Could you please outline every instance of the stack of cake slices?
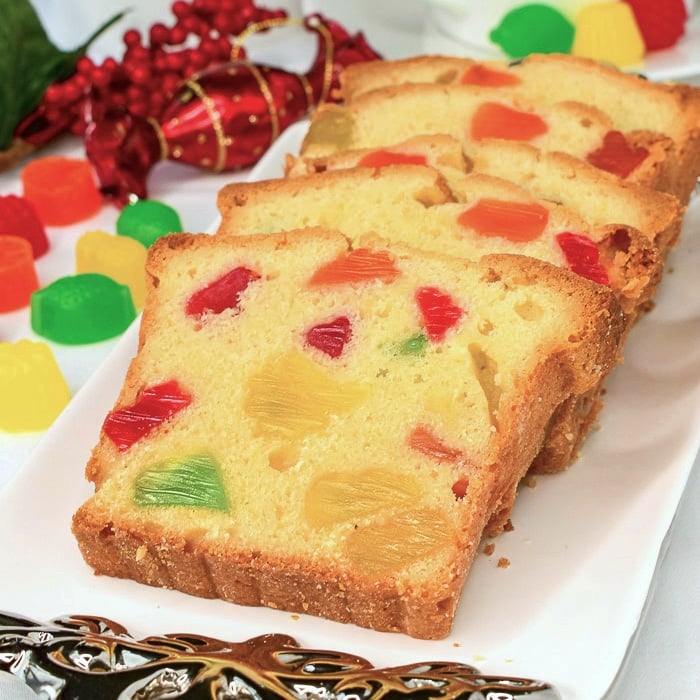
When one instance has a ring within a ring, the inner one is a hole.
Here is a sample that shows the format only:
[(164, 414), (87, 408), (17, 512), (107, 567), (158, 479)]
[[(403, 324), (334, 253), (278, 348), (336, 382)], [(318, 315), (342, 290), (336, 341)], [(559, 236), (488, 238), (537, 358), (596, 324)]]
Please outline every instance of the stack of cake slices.
[(692, 88), (659, 86), (577, 58), (534, 56), (514, 66), (439, 57), (355, 65), (343, 78), (344, 103), (320, 108), (313, 116), (300, 154), (288, 154), (284, 178), (225, 186), (218, 195), (221, 224), (216, 234), (174, 234), (158, 240), (148, 252), (149, 291), (141, 324), (139, 348), (85, 471), (97, 491), (74, 515), (73, 530), (86, 562), (98, 572), (246, 605), (263, 605), (426, 639), (449, 635), (464, 583), (483, 534), (496, 535), (507, 523), (520, 481), (531, 471), (556, 472), (569, 467), (599, 416), (606, 377), (621, 360), (625, 341), (640, 315), (649, 311), (700, 167), (700, 97)]

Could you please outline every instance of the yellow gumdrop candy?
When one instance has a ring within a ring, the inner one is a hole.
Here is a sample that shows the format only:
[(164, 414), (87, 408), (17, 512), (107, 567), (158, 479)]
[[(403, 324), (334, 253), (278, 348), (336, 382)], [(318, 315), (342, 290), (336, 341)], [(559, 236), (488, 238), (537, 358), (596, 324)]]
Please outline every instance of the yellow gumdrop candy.
[(145, 266), (147, 251), (146, 247), (134, 238), (112, 235), (105, 231), (95, 230), (84, 233), (76, 242), (76, 274), (89, 273), (99, 273), (129, 287), (135, 307), (140, 310), (144, 304), (146, 293), (146, 279)]
[(574, 42), (572, 48), (572, 55), (585, 57), (619, 66), (626, 66), (638, 63), (644, 58), (645, 48), (643, 39), (630, 6), (624, 2), (603, 2), (592, 4), (582, 8), (577, 15)]
[(47, 429), (70, 401), (70, 390), (49, 346), (43, 342), (37, 342), (25, 339), (15, 343), (5, 342), (0, 343), (0, 430), (11, 432), (39, 431)]

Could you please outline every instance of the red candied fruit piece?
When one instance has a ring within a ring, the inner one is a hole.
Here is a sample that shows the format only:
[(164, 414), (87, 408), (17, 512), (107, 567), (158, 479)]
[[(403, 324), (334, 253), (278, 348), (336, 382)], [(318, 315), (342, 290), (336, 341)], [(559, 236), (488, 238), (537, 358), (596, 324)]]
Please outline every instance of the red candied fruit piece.
[(427, 159), (425, 155), (394, 152), (387, 150), (380, 150), (369, 153), (362, 157), (358, 163), (359, 166), (364, 167), (380, 168), (392, 165), (427, 165)]
[(339, 316), (329, 322), (315, 325), (306, 332), (306, 340), (309, 345), (318, 349), (333, 358), (339, 357), (350, 340), (352, 335), (351, 321), (345, 316)]
[(534, 240), (540, 236), (546, 227), (549, 217), (548, 210), (543, 206), (535, 202), (527, 202), (507, 201), (488, 198), (480, 200), (473, 206), (463, 212), (458, 218), (458, 222), (463, 226), (473, 229), (480, 235), (489, 237), (500, 236), (514, 242), (526, 242)]
[(192, 400), (191, 395), (183, 391), (175, 379), (167, 382), (147, 388), (140, 393), (135, 403), (129, 406), (118, 409), (110, 413), (104, 421), (103, 430), (121, 452), (130, 448), (133, 444), (190, 404)]
[(346, 253), (317, 269), (308, 282), (309, 286), (314, 286), (349, 283), (378, 280), (385, 283), (393, 282), (400, 273), (388, 251), (374, 251), (364, 248), (359, 248)]
[(596, 243), (586, 236), (569, 232), (564, 232), (557, 235), (556, 239), (564, 255), (570, 269), (583, 277), (603, 285), (609, 286), (609, 278), (607, 272), (600, 262), (600, 253)]
[(529, 141), (547, 132), (548, 127), (545, 121), (538, 115), (517, 110), (499, 103), (487, 102), (478, 107), (472, 119), (471, 128), (471, 135), (473, 139), (478, 140), (490, 138), (497, 138), (520, 141)]
[(33, 258), (38, 258), (48, 251), (49, 245), (44, 226), (39, 218), (35, 208), (26, 198), (11, 194), (0, 197), (0, 235), (14, 235), (28, 240), (31, 246)]
[(456, 325), (464, 314), (463, 309), (456, 305), (450, 295), (434, 287), (429, 286), (420, 288), (416, 291), (415, 298), (422, 316), (428, 338), (433, 342), (439, 342), (444, 339), (448, 331)]
[(210, 284), (191, 295), (186, 304), (186, 315), (198, 317), (205, 313), (219, 314), (228, 309), (239, 310), (240, 296), (250, 283), (260, 278), (259, 274), (245, 267), (236, 267)]
[(521, 79), (514, 74), (503, 71), (496, 70), (483, 64), (475, 63), (464, 72), (460, 79), (461, 84), (489, 87), (500, 87), (517, 85), (521, 83)]
[(623, 133), (619, 131), (610, 131), (605, 135), (602, 146), (587, 156), (587, 161), (596, 167), (623, 178), (628, 177), (638, 166), (642, 164), (649, 155), (649, 151), (643, 147), (635, 147), (630, 144)]
[(460, 477), (452, 486), (452, 490), (454, 495), (457, 500), (462, 500), (466, 495), (469, 485), (469, 481), (467, 477)]

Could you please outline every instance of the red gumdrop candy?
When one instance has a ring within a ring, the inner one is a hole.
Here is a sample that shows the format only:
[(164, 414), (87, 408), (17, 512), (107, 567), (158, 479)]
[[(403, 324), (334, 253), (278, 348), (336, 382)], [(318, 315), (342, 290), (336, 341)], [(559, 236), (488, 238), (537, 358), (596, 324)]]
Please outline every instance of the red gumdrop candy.
[(322, 266), (315, 271), (308, 283), (311, 286), (351, 283), (377, 280), (387, 283), (393, 282), (400, 273), (388, 251), (373, 251), (362, 247), (351, 251)]
[(503, 71), (493, 69), (483, 64), (475, 63), (464, 72), (460, 79), (461, 84), (489, 87), (499, 87), (519, 85), (522, 82), (520, 78), (514, 74)]
[(250, 283), (260, 278), (259, 274), (245, 267), (236, 267), (207, 286), (199, 290), (189, 297), (186, 306), (187, 315), (196, 317), (206, 313), (218, 314), (228, 309), (238, 310), (240, 302), (240, 296)]
[(661, 3), (657, 0), (622, 0), (630, 6), (643, 39), (647, 51), (651, 51), (669, 48), (675, 45), (685, 33), (685, 24), (688, 18), (685, 0), (665, 0)]
[(427, 159), (425, 155), (394, 152), (387, 150), (378, 150), (367, 154), (360, 159), (357, 166), (366, 167), (379, 168), (392, 165), (427, 165)]
[(597, 245), (589, 238), (585, 236), (568, 232), (557, 234), (556, 239), (564, 255), (570, 269), (581, 276), (603, 285), (609, 285), (609, 278), (607, 272), (600, 262), (600, 254)]
[(11, 195), (0, 196), (0, 235), (11, 235), (20, 237), (29, 241), (35, 259), (47, 252), (49, 245), (44, 226), (38, 216), (34, 207), (29, 201), (22, 197), (10, 194)]
[(547, 226), (549, 215), (548, 210), (543, 206), (535, 202), (530, 203), (526, 202), (506, 201), (488, 198), (483, 198), (471, 207), (467, 209), (458, 217), (458, 221), (461, 225), (474, 230), (480, 235), (487, 237), (499, 236), (514, 242), (526, 242), (534, 240), (540, 236)]
[(545, 121), (538, 115), (527, 112), (523, 112), (495, 102), (488, 102), (478, 107), (473, 116), (471, 126), (471, 135), (473, 139), (478, 140), (489, 138), (497, 138), (520, 141), (529, 141), (547, 132), (548, 127)]
[(649, 151), (643, 147), (635, 147), (630, 145), (624, 134), (618, 131), (609, 131), (604, 138), (603, 145), (598, 149), (590, 153), (587, 157), (587, 161), (596, 167), (622, 178), (628, 177), (649, 155)]
[(172, 380), (167, 382), (147, 388), (140, 393), (135, 403), (130, 406), (115, 410), (108, 415), (103, 424), (103, 430), (121, 452), (130, 448), (133, 444), (190, 404), (193, 398), (182, 390), (177, 381)]
[(345, 316), (339, 316), (329, 322), (315, 325), (306, 332), (306, 340), (308, 344), (318, 349), (331, 357), (336, 358), (340, 356), (348, 342), (350, 341), (352, 334), (351, 321)]
[(430, 341), (439, 342), (444, 339), (448, 331), (458, 323), (464, 313), (462, 309), (456, 305), (450, 295), (434, 287), (421, 287), (416, 291), (415, 298), (424, 321), (425, 329)]
[(39, 287), (37, 273), (35, 268), (30, 244), (26, 239), (15, 236), (5, 235), (0, 237), (0, 313), (14, 311), (29, 305), (32, 295)]
[(33, 204), (41, 221), (46, 225), (61, 226), (69, 225), (87, 219), (97, 212), (102, 207), (102, 198), (95, 181), (92, 166), (84, 160), (55, 156), (49, 156), (31, 161), (25, 166), (21, 173), (24, 197)]

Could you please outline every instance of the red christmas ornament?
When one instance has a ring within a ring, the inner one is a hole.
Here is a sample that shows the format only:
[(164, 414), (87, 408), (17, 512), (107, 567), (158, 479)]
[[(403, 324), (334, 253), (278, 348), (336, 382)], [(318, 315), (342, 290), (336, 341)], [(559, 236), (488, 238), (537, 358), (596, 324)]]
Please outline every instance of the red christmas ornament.
[(75, 73), (66, 80), (52, 85), (47, 89), (39, 106), (22, 120), (15, 130), (16, 142), (37, 146), (44, 144), (60, 134), (69, 132), (82, 137), (90, 119), (97, 119), (104, 109), (122, 108), (135, 116), (159, 118), (165, 105), (173, 96), (186, 77), (206, 67), (229, 61), (234, 39), (253, 24), (287, 17), (285, 10), (272, 10), (256, 7), (252, 0), (176, 0), (171, 7), (176, 21), (169, 27), (162, 23), (153, 24), (145, 38), (135, 29), (128, 29), (123, 36), (125, 49), (121, 63), (110, 57), (98, 65), (86, 55), (77, 61)]
[[(110, 102), (105, 110), (98, 104), (98, 113), (91, 115), (85, 133), (86, 154), (95, 169), (103, 194), (125, 204), (130, 195), (147, 197), (146, 181), (150, 171), (159, 161), (168, 159), (217, 172), (239, 169), (253, 165), (288, 126), (307, 115), (313, 107), (323, 101), (334, 99), (340, 72), (348, 64), (380, 57), (367, 44), (362, 35), (351, 36), (338, 24), (315, 15), (305, 19), (304, 26), (320, 35), (318, 52), (310, 70), (303, 75), (243, 60), (237, 60), (206, 69), (187, 78), (171, 100), (165, 105), (159, 118), (144, 118)], [(262, 28), (290, 22), (286, 20), (268, 20)]]

